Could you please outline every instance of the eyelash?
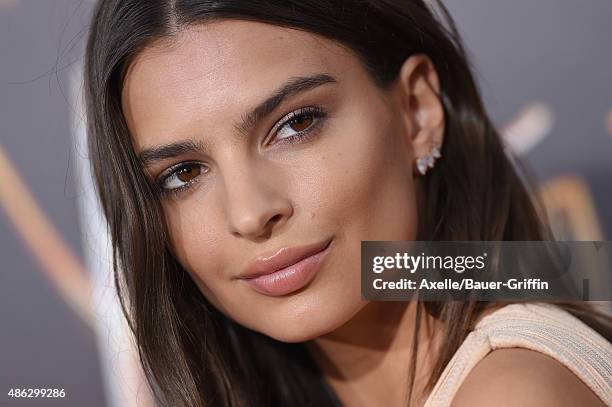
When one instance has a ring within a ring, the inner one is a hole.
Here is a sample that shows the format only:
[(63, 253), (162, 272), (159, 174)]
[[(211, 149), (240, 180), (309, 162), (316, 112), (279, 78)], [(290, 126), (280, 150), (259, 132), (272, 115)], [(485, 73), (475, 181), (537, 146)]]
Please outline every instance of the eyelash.
[(178, 195), (183, 192), (190, 188), (196, 183), (198, 182), (198, 178), (206, 172), (206, 169), (202, 168), (200, 173), (197, 177), (190, 181), (184, 183), (184, 185), (174, 188), (164, 188), (163, 185), (167, 180), (174, 176), (177, 176), (180, 170), (184, 169), (190, 166), (196, 166), (205, 167), (200, 163), (191, 161), (189, 162), (182, 162), (171, 167), (166, 170), (159, 176), (157, 181), (158, 189), (161, 191), (162, 195)]
[(312, 117), (314, 120), (312, 124), (305, 130), (297, 132), (294, 135), (283, 138), (273, 144), (291, 144), (303, 141), (307, 141), (319, 127), (327, 116), (327, 111), (320, 106), (310, 106), (301, 108), (290, 113), (282, 119), (279, 125), (274, 130), (274, 134), (276, 134), (285, 127), (301, 119)]
[[(308, 106), (296, 110), (283, 117), (273, 131), (275, 135), (284, 128), (299, 120), (312, 117), (314, 122), (306, 129), (298, 132), (293, 135), (281, 139), (273, 144), (291, 144), (308, 141), (311, 138), (327, 116), (326, 110), (320, 106)], [(202, 173), (192, 180), (179, 187), (169, 189), (162, 186), (170, 177), (175, 176), (183, 169), (189, 166), (199, 166), (204, 167), (201, 163), (195, 162), (182, 162), (171, 167), (164, 171), (158, 178), (157, 184), (163, 195), (178, 195), (189, 189), (198, 182), (199, 177), (205, 173), (207, 169), (202, 168)]]

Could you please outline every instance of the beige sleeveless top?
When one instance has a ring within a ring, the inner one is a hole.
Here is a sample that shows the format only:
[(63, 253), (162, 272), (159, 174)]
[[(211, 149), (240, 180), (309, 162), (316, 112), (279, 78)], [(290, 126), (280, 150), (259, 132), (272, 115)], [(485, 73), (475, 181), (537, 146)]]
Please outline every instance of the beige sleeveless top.
[(425, 403), (425, 407), (434, 407), (449, 406), (460, 385), (474, 366), (490, 352), (496, 349), (519, 347), (540, 352), (555, 359), (567, 367), (576, 375), (608, 406), (612, 406), (612, 344), (588, 326), (565, 310), (550, 304), (538, 303), (529, 304), (510, 304), (482, 318), (457, 351), (445, 369)]

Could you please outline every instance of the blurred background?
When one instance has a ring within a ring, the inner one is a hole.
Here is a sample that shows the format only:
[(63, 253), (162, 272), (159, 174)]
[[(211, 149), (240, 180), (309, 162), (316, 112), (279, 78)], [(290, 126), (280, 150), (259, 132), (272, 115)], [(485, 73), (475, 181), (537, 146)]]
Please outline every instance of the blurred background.
[[(87, 169), (80, 84), (84, 39), (94, 2), (70, 0), (0, 0), (0, 405), (40, 405), (42, 400), (7, 398), (10, 388), (65, 388), (66, 399), (45, 399), (45, 406), (152, 406), (114, 297), (114, 289), (109, 274), (109, 250)], [(480, 87), (491, 116), (502, 131), (508, 147), (524, 159), (539, 181), (539, 190), (545, 200), (558, 237), (569, 240), (608, 240), (612, 233), (612, 49), (608, 41), (612, 38), (612, 2), (606, 0), (579, 2), (572, 0), (450, 0), (446, 2), (469, 48)]]

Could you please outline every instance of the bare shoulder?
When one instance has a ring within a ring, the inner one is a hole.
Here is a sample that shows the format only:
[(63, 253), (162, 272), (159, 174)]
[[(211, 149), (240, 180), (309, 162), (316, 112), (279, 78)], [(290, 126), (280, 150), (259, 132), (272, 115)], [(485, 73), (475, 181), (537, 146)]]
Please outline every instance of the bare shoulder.
[(493, 405), (503, 407), (528, 406), (539, 406), (543, 407), (552, 406), (560, 407), (565, 406), (605, 406), (602, 402), (577, 376), (558, 361), (539, 352), (521, 348), (498, 349), (490, 353), (478, 363), (468, 375), (460, 387), (452, 403), (452, 407), (462, 407), (479, 405)]

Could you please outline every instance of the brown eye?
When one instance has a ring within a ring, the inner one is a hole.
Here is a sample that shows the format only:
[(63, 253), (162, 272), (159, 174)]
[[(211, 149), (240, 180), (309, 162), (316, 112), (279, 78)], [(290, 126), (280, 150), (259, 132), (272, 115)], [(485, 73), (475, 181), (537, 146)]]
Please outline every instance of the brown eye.
[(305, 116), (300, 116), (295, 118), (291, 121), (290, 126), (293, 130), (297, 132), (301, 132), (307, 129), (313, 123), (314, 119), (312, 115), (303, 115)]
[(183, 182), (188, 182), (198, 176), (201, 172), (200, 166), (192, 164), (185, 165), (177, 171), (176, 175), (179, 180)]
[(206, 172), (207, 167), (202, 164), (196, 163), (182, 163), (168, 170), (159, 183), (162, 188), (166, 190), (177, 190), (186, 188), (198, 178)]
[(292, 112), (280, 120), (274, 137), (275, 142), (292, 143), (301, 140), (306, 140), (321, 123), (327, 115), (323, 108), (315, 106), (308, 106)]

